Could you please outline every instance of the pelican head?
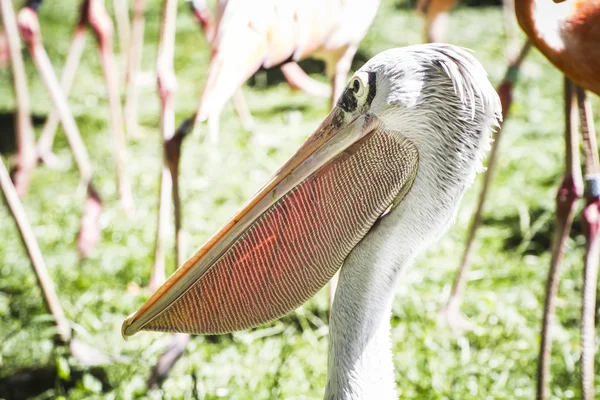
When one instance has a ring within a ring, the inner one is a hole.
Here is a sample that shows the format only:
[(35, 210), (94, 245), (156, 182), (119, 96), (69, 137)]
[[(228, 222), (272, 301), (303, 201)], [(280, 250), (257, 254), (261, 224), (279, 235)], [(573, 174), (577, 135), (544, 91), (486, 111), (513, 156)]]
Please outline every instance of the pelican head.
[(394, 285), (402, 265), (408, 264), (421, 249), (444, 232), (455, 213), (459, 200), (473, 178), (489, 145), (491, 130), (500, 117), (500, 103), (481, 66), (466, 50), (449, 45), (431, 44), (388, 50), (374, 57), (352, 77), (333, 110), (296, 153), (247, 204), (192, 257), (135, 313), (125, 320), (122, 331), (125, 337), (142, 330), (174, 331), (198, 334), (215, 334), (250, 328), (278, 318), (298, 307), (324, 286), (341, 266), (340, 281), (331, 313), (329, 373), (326, 399), (394, 398), (394, 381), (389, 344), (389, 318)]

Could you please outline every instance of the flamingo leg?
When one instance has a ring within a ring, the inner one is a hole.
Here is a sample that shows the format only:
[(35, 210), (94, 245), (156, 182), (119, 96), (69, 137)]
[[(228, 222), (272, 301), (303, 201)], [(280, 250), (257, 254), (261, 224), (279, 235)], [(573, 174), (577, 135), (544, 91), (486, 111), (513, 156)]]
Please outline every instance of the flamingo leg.
[(119, 0), (113, 0), (113, 7), (117, 23), (117, 28), (119, 40), (119, 51), (127, 57), (129, 52), (130, 32), (130, 28), (128, 6), (129, 1)]
[[(68, 106), (67, 100), (61, 89), (48, 56), (42, 44), (38, 18), (36, 13), (31, 7), (25, 7), (19, 11), (18, 19), (19, 27), (23, 39), (26, 43), (53, 103), (57, 110), (70, 146), (73, 152), (76, 163), (80, 172), (81, 179), (88, 191), (88, 197), (78, 237), (78, 248), (81, 256), (85, 257), (96, 244), (99, 238), (100, 226), (98, 217), (101, 206), (100, 199), (92, 184), (92, 169), (88, 154), (72, 114)], [(85, 214), (90, 210), (94, 210), (95, 214)]]
[(144, 34), (144, 16), (145, 0), (134, 0), (133, 5), (133, 12), (132, 35), (127, 64), (127, 75), (125, 113), (125, 122), (128, 133), (136, 132), (138, 129), (138, 110), (137, 106), (138, 90), (137, 77), (140, 69), (143, 50)]
[(518, 36), (519, 28), (518, 23), (516, 18), (515, 11), (514, 0), (503, 0), (503, 9), (504, 23), (505, 33), (507, 38), (507, 42), (505, 50), (507, 59), (511, 59), (513, 54), (518, 50), (519, 34)]
[(583, 186), (580, 168), (577, 137), (575, 133), (577, 129), (577, 113), (574, 84), (565, 76), (565, 129), (566, 169), (565, 176), (556, 196), (557, 221), (552, 244), (552, 254), (546, 289), (538, 366), (537, 377), (537, 400), (544, 400), (548, 398), (550, 392), (548, 387), (552, 339), (551, 334), (551, 328), (559, 279), (559, 269), (563, 256), (565, 246), (573, 220), (573, 216), (576, 202), (583, 195)]
[[(168, 186), (172, 188), (172, 199), (174, 206), (176, 249), (176, 264), (181, 266), (184, 260), (183, 245), (181, 234), (181, 209), (179, 192), (178, 175), (181, 146), (184, 137), (191, 120), (183, 124), (184, 130), (179, 129), (174, 135), (174, 95), (176, 79), (173, 67), (173, 56), (175, 37), (176, 0), (165, 0), (163, 19), (157, 64), (157, 73), (159, 90), (163, 109), (161, 120), (164, 148), (162, 174), (160, 214), (159, 219), (163, 225), (158, 227), (164, 230), (166, 223), (166, 204), (168, 200)], [(183, 353), (191, 335), (178, 333), (174, 335), (173, 340), (166, 352), (160, 356), (148, 382), (148, 388), (157, 388), (166, 378), (170, 370)], [(157, 271), (156, 258), (151, 283), (157, 283), (160, 278), (164, 279), (164, 253), (162, 259), (162, 271)], [(164, 232), (157, 232), (157, 248), (158, 250), (159, 238)]]
[(17, 135), (17, 151), (16, 164), (13, 173), (14, 185), (19, 196), (24, 195), (27, 189), (30, 180), (31, 174), (37, 163), (37, 157), (35, 151), (35, 140), (30, 112), (30, 102), (25, 71), (23, 61), (21, 54), (21, 46), (14, 8), (11, 0), (0, 0), (0, 9), (5, 32), (9, 47), (12, 70), (17, 107), (16, 129)]
[(1, 70), (7, 67), (10, 61), (10, 53), (8, 41), (6, 33), (4, 30), (0, 29), (0, 70)]
[[(23, 243), (26, 249), (37, 279), (39, 285), (42, 291), (44, 301), (50, 313), (54, 318), (58, 333), (58, 339), (63, 343), (68, 343), (71, 338), (71, 330), (70, 325), (64, 314), (63, 310), (55, 291), (54, 284), (47, 270), (43, 257), (16, 190), (11, 181), (2, 157), (0, 157), (0, 186), (12, 216), (16, 223)], [(3, 2), (10, 2), (10, 0), (3, 0)]]
[[(165, 281), (165, 258), (164, 239), (168, 221), (169, 197), (169, 192), (173, 190), (173, 184), (170, 170), (167, 146), (174, 133), (175, 127), (174, 96), (176, 85), (176, 79), (173, 66), (175, 36), (176, 0), (165, 0), (163, 4), (163, 13), (157, 63), (157, 83), (162, 107), (161, 114), (161, 127), (163, 142), (163, 160), (161, 172), (161, 178), (158, 222), (155, 249), (155, 261), (149, 284), (150, 288), (155, 290)], [(176, 215), (181, 211), (175, 210)], [(180, 233), (176, 232), (176, 239)], [(181, 245), (177, 242), (176, 246)]]
[(159, 189), (159, 202), (157, 220), (157, 228), (155, 240), (154, 259), (154, 263), (151, 275), (148, 284), (149, 289), (153, 291), (157, 290), (166, 279), (165, 268), (165, 260), (166, 254), (165, 243), (165, 239), (169, 217), (170, 204), (169, 203), (169, 192), (171, 191), (172, 185), (168, 170), (161, 164), (161, 169)]
[(188, 343), (191, 337), (189, 334), (177, 333), (173, 335), (173, 339), (168, 348), (159, 359), (152, 372), (147, 384), (148, 388), (153, 389), (158, 389), (167, 377), (171, 369), (183, 354)]
[[(85, 44), (85, 23), (80, 22), (77, 26), (74, 34), (65, 65), (62, 72), (60, 84), (63, 93), (68, 96), (76, 73)], [(56, 131), (60, 120), (59, 114), (57, 109), (54, 107), (48, 116), (37, 145), (37, 150), (39, 158), (45, 163), (49, 161), (51, 165), (53, 161), (51, 153)]]
[(174, 226), (176, 235), (175, 239), (176, 253), (176, 263), (178, 266), (182, 265), (185, 260), (183, 252), (184, 248), (182, 227), (181, 204), (179, 186), (179, 166), (182, 141), (183, 137), (179, 136), (173, 136), (166, 144), (166, 155), (172, 186), (172, 196), (174, 215)]
[[(458, 272), (453, 285), (449, 299), (442, 313), (450, 325), (455, 328), (460, 328), (464, 326), (460, 313), (460, 308), (462, 304), (466, 287), (467, 275), (470, 269), (470, 264), (477, 230), (481, 224), (483, 209), (493, 174), (502, 132), (501, 127), (496, 134), (488, 160), (487, 170), (484, 175), (484, 182), (478, 199), (478, 203), (470, 224), (465, 248), (462, 257)], [(531, 44), (528, 40), (523, 46), (520, 53), (509, 65), (502, 81), (497, 90), (501, 99), (503, 121), (507, 119), (512, 101), (512, 90), (517, 80), (520, 66), (531, 48)]]
[(133, 200), (131, 190), (131, 186), (127, 177), (125, 165), (127, 157), (126, 152), (126, 143), (123, 128), (123, 121), (119, 90), (118, 77), (114, 60), (112, 41), (113, 41), (113, 27), (112, 22), (104, 6), (103, 2), (96, 0), (90, 0), (89, 11), (89, 23), (96, 33), (100, 49), (100, 56), (106, 83), (109, 107), (110, 121), (116, 164), (116, 170), (118, 185), (118, 190), (123, 210), (130, 215), (133, 213)]
[(582, 315), (581, 329), (582, 355), (582, 374), (581, 378), (582, 392), (582, 400), (594, 400), (594, 364), (595, 342), (595, 322), (596, 296), (600, 250), (600, 166), (596, 136), (590, 102), (587, 98), (584, 89), (578, 86), (577, 94), (582, 132), (585, 166), (585, 190), (584, 194), (586, 202), (583, 212), (583, 225), (586, 244), (584, 271)]

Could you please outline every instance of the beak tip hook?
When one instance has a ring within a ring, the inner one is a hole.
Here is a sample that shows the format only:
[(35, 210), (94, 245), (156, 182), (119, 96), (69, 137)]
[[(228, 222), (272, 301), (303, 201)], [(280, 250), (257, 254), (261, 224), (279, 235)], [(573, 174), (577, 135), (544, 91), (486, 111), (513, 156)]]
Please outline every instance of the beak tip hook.
[(129, 337), (133, 336), (138, 331), (131, 332), (130, 330), (133, 320), (135, 313), (133, 313), (125, 319), (122, 325), (121, 329), (121, 333), (124, 340), (127, 341)]

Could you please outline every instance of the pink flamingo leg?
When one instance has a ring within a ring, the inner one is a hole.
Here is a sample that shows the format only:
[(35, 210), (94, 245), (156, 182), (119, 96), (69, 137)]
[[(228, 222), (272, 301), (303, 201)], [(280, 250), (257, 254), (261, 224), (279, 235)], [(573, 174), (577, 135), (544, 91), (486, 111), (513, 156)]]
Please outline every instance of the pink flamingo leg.
[[(182, 141), (191, 122), (183, 123), (184, 129), (180, 129), (174, 135), (174, 93), (176, 80), (173, 68), (173, 53), (175, 37), (176, 0), (165, 0), (157, 66), (157, 74), (159, 90), (162, 104), (162, 114), (161, 121), (163, 136), (164, 154), (161, 178), (161, 193), (159, 211), (159, 225), (157, 235), (157, 243), (155, 257), (155, 264), (150, 284), (161, 284), (164, 279), (164, 257), (163, 238), (168, 216), (167, 206), (169, 186), (172, 190), (172, 198), (174, 205), (176, 244), (176, 261), (178, 266), (184, 262), (183, 247), (181, 235), (181, 212), (178, 179), (178, 170)], [(167, 350), (159, 359), (148, 382), (149, 388), (156, 388), (164, 381), (172, 367), (183, 353), (190, 338), (188, 334), (175, 334), (171, 344)], [(162, 254), (158, 253), (160, 247)]]
[(590, 102), (587, 98), (585, 92), (581, 87), (577, 87), (577, 94), (582, 132), (585, 164), (585, 192), (586, 204), (583, 210), (583, 220), (584, 234), (586, 238), (586, 247), (584, 269), (582, 318), (581, 326), (582, 332), (581, 336), (582, 346), (582, 373), (581, 380), (583, 400), (594, 400), (594, 371), (596, 295), (600, 254), (600, 166), (596, 136)]
[(566, 171), (564, 179), (556, 197), (557, 221), (552, 244), (552, 254), (546, 289), (541, 338), (537, 377), (537, 400), (546, 400), (550, 394), (548, 386), (552, 340), (551, 333), (551, 327), (555, 306), (555, 302), (559, 279), (559, 269), (564, 253), (565, 246), (572, 223), (576, 203), (583, 193), (583, 185), (580, 168), (577, 137), (575, 133), (577, 129), (577, 113), (574, 84), (565, 77), (565, 125)]
[(188, 334), (177, 333), (173, 335), (173, 339), (167, 349), (159, 359), (153, 369), (147, 384), (149, 389), (158, 389), (162, 384), (175, 364), (182, 356), (188, 343), (191, 338)]
[(126, 147), (118, 81), (118, 77), (114, 60), (112, 43), (113, 39), (113, 29), (112, 22), (102, 2), (98, 0), (89, 0), (89, 22), (96, 33), (100, 49), (100, 56), (106, 83), (110, 113), (110, 121), (116, 164), (116, 170), (118, 185), (118, 190), (123, 210), (130, 215), (133, 213), (133, 201), (130, 184), (127, 176), (125, 167), (127, 158), (126, 151)]
[[(174, 187), (171, 172), (167, 146), (175, 131), (174, 96), (176, 81), (173, 65), (175, 34), (176, 0), (165, 0), (163, 7), (163, 17), (157, 62), (157, 82), (162, 106), (161, 119), (161, 128), (163, 140), (163, 161), (161, 177), (158, 224), (155, 251), (155, 262), (149, 284), (151, 289), (157, 289), (165, 280), (164, 264), (165, 253), (164, 248), (164, 238), (168, 221), (169, 197), (169, 192), (172, 192)], [(180, 234), (176, 231), (176, 247), (180, 247)], [(175, 204), (175, 209), (179, 208), (179, 204)], [(176, 226), (180, 226), (180, 222), (176, 221)], [(174, 214), (179, 215), (179, 209)], [(173, 195), (173, 199), (179, 196)]]
[(1, 70), (7, 67), (10, 61), (10, 53), (7, 35), (6, 35), (5, 31), (1, 30), (0, 31), (0, 70)]
[(117, 23), (117, 28), (119, 40), (119, 50), (121, 54), (125, 55), (126, 59), (129, 52), (130, 34), (130, 28), (128, 8), (128, 1), (122, 0), (113, 0), (113, 7)]
[[(81, 20), (76, 28), (61, 77), (60, 85), (63, 92), (68, 97), (85, 45), (85, 21)], [(39, 158), (46, 163), (55, 164), (55, 162), (51, 152), (57, 128), (60, 121), (60, 117), (57, 109), (53, 108), (48, 117), (44, 126), (37, 145), (37, 150)]]
[(505, 49), (507, 59), (511, 59), (513, 54), (514, 54), (518, 51), (519, 37), (519, 28), (514, 9), (515, 9), (514, 0), (503, 0), (503, 7), (504, 25), (505, 33), (507, 37), (507, 43)]
[[(26, 6), (19, 13), (18, 18), (19, 28), (22, 36), (27, 45), (48, 92), (58, 112), (80, 173), (81, 179), (88, 191), (88, 204), (84, 208), (84, 213), (78, 238), (78, 249), (83, 257), (87, 256), (89, 250), (95, 246), (99, 237), (100, 228), (99, 219), (89, 214), (85, 214), (85, 211), (90, 209), (97, 210), (101, 203), (96, 191), (91, 184), (92, 169), (88, 154), (72, 114), (68, 106), (66, 98), (62, 92), (50, 61), (42, 44), (40, 31), (36, 11)], [(94, 207), (87, 207), (93, 202)]]
[[(47, 270), (43, 257), (15, 188), (12, 184), (7, 170), (1, 156), (0, 159), (0, 187), (4, 195), (12, 216), (16, 223), (23, 243), (27, 251), (39, 285), (42, 291), (43, 297), (50, 314), (54, 317), (58, 333), (58, 339), (63, 343), (68, 343), (71, 338), (71, 330), (70, 325), (64, 314), (63, 310), (55, 291), (54, 284)], [(2, 0), (5, 2), (11, 0)]]
[(138, 107), (137, 109), (138, 88), (137, 79), (141, 64), (143, 50), (144, 28), (144, 16), (145, 0), (134, 0), (133, 5), (133, 13), (132, 36), (127, 65), (126, 104), (125, 102), (125, 122), (128, 133), (134, 133), (139, 129), (138, 122)]
[(17, 151), (16, 164), (13, 173), (13, 178), (15, 187), (19, 196), (24, 195), (27, 189), (30, 180), (31, 174), (37, 163), (37, 157), (35, 151), (35, 141), (30, 112), (30, 102), (25, 71), (23, 61), (21, 54), (21, 46), (15, 14), (11, 0), (0, 0), (0, 8), (10, 54), (17, 108), (16, 125), (17, 131)]
[[(457, 275), (454, 282), (449, 299), (442, 313), (443, 316), (451, 326), (457, 329), (466, 327), (467, 325), (460, 315), (460, 308), (463, 302), (467, 275), (470, 269), (470, 263), (477, 230), (481, 224), (483, 209), (493, 174), (502, 132), (501, 127), (496, 134), (488, 160), (488, 166), (484, 176), (484, 182), (478, 200), (477, 206), (469, 227), (469, 231), (466, 244)], [(503, 120), (506, 120), (512, 103), (512, 89), (517, 80), (519, 68), (531, 48), (531, 44), (527, 41), (523, 46), (519, 56), (514, 59), (508, 66), (507, 71), (503, 80), (498, 88), (498, 92), (500, 97), (502, 106)]]

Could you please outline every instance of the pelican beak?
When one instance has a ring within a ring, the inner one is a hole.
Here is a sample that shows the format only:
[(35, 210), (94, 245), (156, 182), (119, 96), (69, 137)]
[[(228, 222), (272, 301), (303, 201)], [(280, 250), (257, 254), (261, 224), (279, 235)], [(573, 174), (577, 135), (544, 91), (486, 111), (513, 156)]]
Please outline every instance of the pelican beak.
[(217, 334), (250, 328), (278, 318), (300, 306), (326, 284), (341, 266), (345, 258), (395, 199), (413, 175), (417, 161), (416, 150), (404, 139), (385, 131), (383, 123), (370, 113), (350, 121), (343, 110), (336, 107), (301, 147), (261, 190), (158, 289), (139, 310), (124, 321), (122, 331), (124, 338), (141, 330), (172, 331), (200, 334)]

